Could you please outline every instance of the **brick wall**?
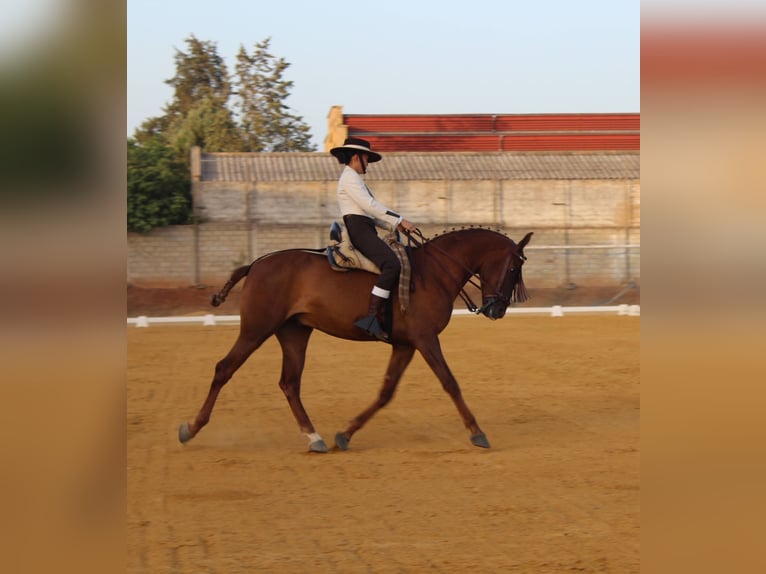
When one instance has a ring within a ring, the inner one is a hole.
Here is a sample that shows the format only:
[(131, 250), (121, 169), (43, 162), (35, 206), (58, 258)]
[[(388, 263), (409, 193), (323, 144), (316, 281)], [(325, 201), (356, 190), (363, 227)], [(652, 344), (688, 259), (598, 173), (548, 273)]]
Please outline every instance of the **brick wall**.
[(128, 245), (127, 276), (128, 282), (162, 285), (191, 285), (196, 283), (195, 226), (173, 226), (154, 230), (148, 235), (128, 233)]

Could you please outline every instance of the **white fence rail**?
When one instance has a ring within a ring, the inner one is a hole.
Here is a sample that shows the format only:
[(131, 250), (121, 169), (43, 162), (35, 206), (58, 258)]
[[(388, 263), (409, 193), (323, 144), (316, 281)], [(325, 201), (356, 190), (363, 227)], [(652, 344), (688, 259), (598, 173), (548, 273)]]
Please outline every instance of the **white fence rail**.
[[(553, 317), (562, 317), (569, 314), (591, 314), (600, 313), (615, 314), (619, 316), (640, 316), (640, 305), (632, 305), (622, 304), (613, 306), (577, 306), (565, 307), (561, 306), (518, 308), (509, 308), (505, 314), (526, 314), (547, 315)], [(175, 325), (180, 324), (194, 324), (207, 326), (224, 325), (237, 325), (240, 321), (239, 315), (217, 315), (207, 314), (198, 316), (158, 317), (139, 316), (127, 319), (127, 324), (142, 328), (152, 325), (169, 324)], [(457, 309), (452, 312), (452, 316), (463, 315), (471, 315), (472, 313), (466, 309)]]

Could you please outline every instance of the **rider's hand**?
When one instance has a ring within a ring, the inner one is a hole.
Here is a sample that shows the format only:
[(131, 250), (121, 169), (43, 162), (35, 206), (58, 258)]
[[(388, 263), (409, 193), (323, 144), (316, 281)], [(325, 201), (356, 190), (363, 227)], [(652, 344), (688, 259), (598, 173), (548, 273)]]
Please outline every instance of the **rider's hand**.
[(405, 219), (402, 219), (402, 220), (398, 227), (402, 230), (405, 231), (411, 232), (415, 231), (416, 227), (413, 223)]

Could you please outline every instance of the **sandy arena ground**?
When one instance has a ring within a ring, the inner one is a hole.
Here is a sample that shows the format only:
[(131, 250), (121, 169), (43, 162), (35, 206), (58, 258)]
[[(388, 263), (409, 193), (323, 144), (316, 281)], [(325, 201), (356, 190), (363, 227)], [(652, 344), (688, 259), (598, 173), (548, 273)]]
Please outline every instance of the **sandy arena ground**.
[[(488, 450), (473, 447), (451, 400), (418, 354), (405, 374), (395, 399), (352, 438), (350, 451), (311, 455), (277, 385), (282, 355), (273, 337), (243, 365), (222, 392), (209, 425), (186, 446), (177, 442), (177, 425), (194, 417), (206, 395), (214, 368), (236, 338), (237, 327), (156, 326), (127, 329), (128, 353), (128, 573), (385, 573), (612, 572), (621, 574), (639, 572), (639, 317), (610, 316), (511, 317), (495, 322), (474, 316), (455, 316), (441, 338), (445, 355), (469, 405), (493, 446)], [(387, 361), (389, 348), (383, 343), (353, 343), (314, 333), (303, 379), (303, 402), (326, 443), (375, 398)]]

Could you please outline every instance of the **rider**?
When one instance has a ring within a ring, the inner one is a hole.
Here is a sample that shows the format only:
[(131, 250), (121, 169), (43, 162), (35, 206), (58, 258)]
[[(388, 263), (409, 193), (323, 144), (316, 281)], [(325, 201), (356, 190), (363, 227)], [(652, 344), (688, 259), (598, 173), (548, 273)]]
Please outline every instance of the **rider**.
[(389, 334), (384, 331), (377, 317), (391, 293), (401, 269), (399, 259), (389, 246), (379, 237), (376, 227), (414, 231), (415, 225), (376, 200), (362, 178), (366, 171), (367, 165), (381, 160), (381, 155), (371, 150), (368, 141), (354, 137), (347, 137), (343, 145), (329, 151), (340, 163), (345, 165), (338, 182), (337, 196), (341, 213), (351, 242), (361, 253), (378, 266), (381, 272), (371, 292), (367, 316), (355, 322), (355, 326), (384, 341), (389, 341)]

